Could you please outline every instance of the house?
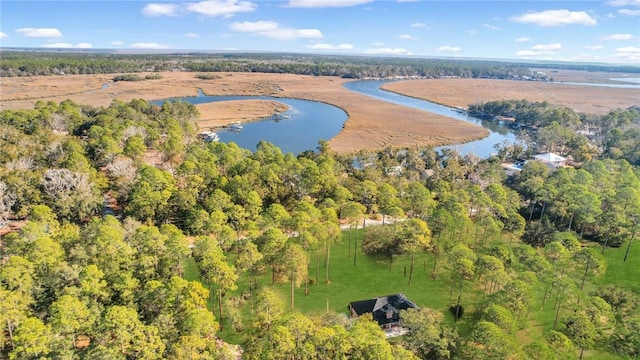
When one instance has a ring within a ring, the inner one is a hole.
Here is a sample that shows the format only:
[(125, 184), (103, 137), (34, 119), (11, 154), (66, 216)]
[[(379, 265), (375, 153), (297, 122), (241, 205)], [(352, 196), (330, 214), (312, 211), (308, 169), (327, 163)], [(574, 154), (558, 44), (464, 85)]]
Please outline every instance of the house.
[(348, 308), (352, 317), (357, 317), (367, 313), (371, 313), (374, 319), (382, 328), (390, 328), (395, 325), (398, 325), (400, 318), (400, 310), (406, 310), (411, 308), (416, 309), (419, 308), (402, 293), (398, 293), (398, 294), (383, 296), (376, 298), (365, 300), (350, 302)]
[(564, 167), (566, 164), (567, 159), (563, 157), (553, 153), (545, 153), (541, 154), (538, 154), (533, 156), (534, 160), (542, 162), (549, 165), (554, 168)]

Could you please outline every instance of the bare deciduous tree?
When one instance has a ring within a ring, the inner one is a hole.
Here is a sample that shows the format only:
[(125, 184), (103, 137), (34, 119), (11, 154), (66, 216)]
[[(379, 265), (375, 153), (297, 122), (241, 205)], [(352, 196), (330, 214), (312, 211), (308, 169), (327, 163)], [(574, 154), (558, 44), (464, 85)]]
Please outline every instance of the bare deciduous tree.
[(68, 133), (67, 125), (66, 123), (66, 119), (64, 115), (57, 113), (53, 113), (47, 120), (47, 124), (54, 132), (59, 133), (65, 134)]
[(4, 228), (8, 226), (7, 219), (12, 207), (16, 200), (16, 195), (9, 190), (7, 186), (4, 182), (0, 182), (0, 228)]
[(132, 159), (127, 157), (118, 157), (106, 166), (106, 169), (110, 177), (123, 179), (129, 182), (134, 182), (137, 170)]
[(5, 168), (10, 171), (27, 171), (32, 170), (36, 168), (34, 159), (28, 156), (26, 157), (21, 157), (15, 160), (10, 161), (5, 164)]
[(75, 173), (67, 169), (51, 169), (47, 170), (43, 178), (42, 184), (46, 195), (52, 198), (57, 198), (64, 193), (69, 191), (86, 192), (91, 193), (91, 183), (87, 174), (81, 173)]
[(139, 136), (143, 139), (146, 139), (147, 133), (146, 129), (142, 127), (136, 126), (130, 126), (123, 130), (122, 135), (122, 141), (125, 142), (129, 138), (133, 136)]

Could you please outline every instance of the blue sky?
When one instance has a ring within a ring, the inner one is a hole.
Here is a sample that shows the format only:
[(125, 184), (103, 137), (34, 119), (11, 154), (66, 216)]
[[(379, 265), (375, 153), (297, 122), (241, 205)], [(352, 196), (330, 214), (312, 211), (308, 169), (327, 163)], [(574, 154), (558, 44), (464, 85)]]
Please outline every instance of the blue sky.
[(506, 0), (498, 1), (360, 0), (225, 0), (190, 1), (45, 1), (1, 0), (0, 5), (0, 47), (118, 49), (132, 51), (161, 49), (219, 51), (258, 51), (333, 54), (428, 57), (448, 57), (609, 62), (640, 65), (640, 0), (580, 1), (528, 1)]

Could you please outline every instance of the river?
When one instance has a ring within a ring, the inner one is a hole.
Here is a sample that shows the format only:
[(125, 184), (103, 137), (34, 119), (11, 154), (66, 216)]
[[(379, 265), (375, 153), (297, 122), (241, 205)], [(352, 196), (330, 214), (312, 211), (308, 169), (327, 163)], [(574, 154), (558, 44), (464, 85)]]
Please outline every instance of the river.
[[(263, 96), (206, 96), (200, 95), (196, 97), (187, 97), (178, 99), (195, 104), (199, 104), (218, 101), (253, 99), (275, 100), (287, 104), (289, 109), (276, 119), (270, 119), (243, 124), (242, 131), (218, 131), (220, 141), (227, 142), (232, 141), (244, 148), (255, 150), (257, 144), (262, 140), (270, 142), (277, 146), (285, 153), (290, 152), (295, 154), (308, 150), (316, 150), (319, 140), (329, 140), (338, 134), (347, 118), (347, 114), (342, 110), (334, 106), (324, 103), (306, 100)], [(455, 148), (461, 155), (474, 154), (482, 158), (489, 157), (494, 150), (494, 145), (506, 140), (515, 141), (515, 136), (509, 127), (502, 126), (495, 122), (484, 121), (455, 111), (451, 108), (430, 102), (401, 95), (380, 89), (380, 86), (388, 81), (364, 80), (348, 82), (344, 86), (349, 90), (381, 100), (446, 116), (451, 118), (468, 122), (488, 128), (490, 135), (482, 139), (463, 144), (444, 146), (439, 148)]]
[(450, 148), (456, 149), (461, 155), (474, 154), (482, 158), (487, 158), (495, 151), (494, 145), (508, 140), (514, 142), (516, 138), (514, 132), (509, 127), (500, 125), (499, 123), (482, 120), (456, 111), (452, 108), (444, 106), (431, 102), (402, 95), (384, 90), (379, 87), (391, 81), (383, 80), (364, 80), (345, 83), (345, 87), (350, 90), (381, 100), (401, 105), (426, 111), (471, 123), (486, 128), (490, 133), (488, 136), (482, 139), (463, 144), (443, 146), (435, 149)]

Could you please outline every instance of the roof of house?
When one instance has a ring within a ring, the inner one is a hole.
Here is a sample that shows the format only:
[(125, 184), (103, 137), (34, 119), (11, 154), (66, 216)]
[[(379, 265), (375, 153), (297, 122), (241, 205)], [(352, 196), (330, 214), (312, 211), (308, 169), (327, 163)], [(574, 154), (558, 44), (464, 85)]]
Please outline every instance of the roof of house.
[(359, 316), (365, 313), (371, 313), (380, 326), (387, 324), (400, 322), (400, 310), (404, 310), (412, 308), (417, 309), (417, 306), (412, 302), (402, 293), (389, 295), (367, 300), (355, 301), (349, 303), (349, 308), (353, 310)]
[(553, 153), (544, 153), (540, 154), (534, 155), (534, 158), (540, 160), (550, 162), (559, 162), (566, 161), (567, 159), (563, 157)]

